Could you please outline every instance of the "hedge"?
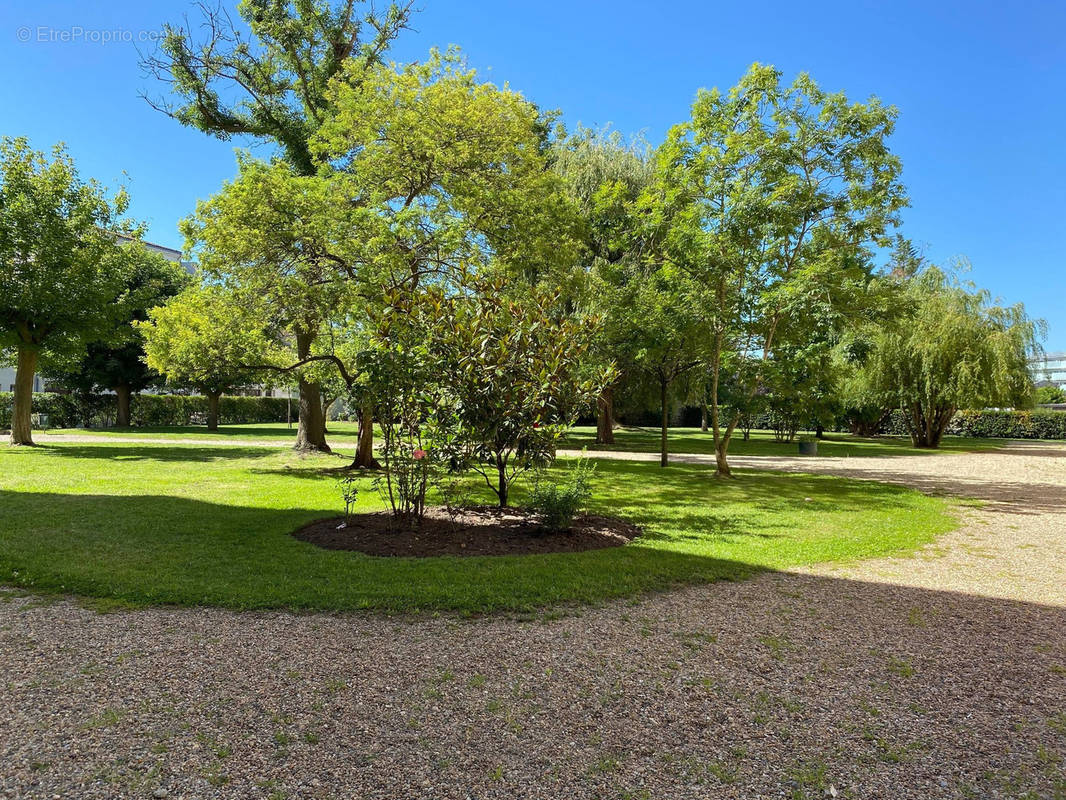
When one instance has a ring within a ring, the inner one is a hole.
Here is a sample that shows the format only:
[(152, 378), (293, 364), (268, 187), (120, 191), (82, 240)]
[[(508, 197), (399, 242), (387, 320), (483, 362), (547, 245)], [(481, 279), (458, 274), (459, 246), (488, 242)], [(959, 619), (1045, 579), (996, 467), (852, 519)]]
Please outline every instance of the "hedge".
[[(114, 425), (117, 398), (113, 395), (80, 395), (53, 393), (34, 393), (33, 398), (33, 414), (48, 414), (48, 426), (53, 428), (70, 427), (109, 427)], [(166, 427), (205, 424), (208, 408), (207, 397), (192, 395), (161, 395), (139, 394), (131, 398), (131, 424), (136, 427)], [(232, 396), (222, 396), (220, 403), (220, 424), (286, 422), (289, 402), (283, 398)], [(0, 392), (0, 428), (9, 428), (11, 423), (13, 396), (11, 392)]]
[(957, 435), (979, 438), (1045, 439), (1066, 439), (1066, 412), (1049, 410), (1021, 411), (985, 411), (959, 411), (949, 424), (948, 432)]

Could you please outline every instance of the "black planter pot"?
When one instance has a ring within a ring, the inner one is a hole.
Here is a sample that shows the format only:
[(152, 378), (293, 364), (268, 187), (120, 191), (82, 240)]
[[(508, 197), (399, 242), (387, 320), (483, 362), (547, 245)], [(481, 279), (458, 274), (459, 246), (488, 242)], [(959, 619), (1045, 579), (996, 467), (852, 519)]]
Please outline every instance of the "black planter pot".
[(816, 440), (808, 441), (804, 441), (800, 440), (798, 444), (799, 450), (799, 454), (805, 456), (816, 456), (818, 451), (818, 443)]

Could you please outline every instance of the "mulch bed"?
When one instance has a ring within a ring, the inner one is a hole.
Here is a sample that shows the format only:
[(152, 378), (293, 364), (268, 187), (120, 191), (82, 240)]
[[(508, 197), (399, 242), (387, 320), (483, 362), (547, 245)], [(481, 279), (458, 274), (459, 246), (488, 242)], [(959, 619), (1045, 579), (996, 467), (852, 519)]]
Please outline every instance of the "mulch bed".
[(399, 524), (387, 511), (355, 515), (345, 527), (343, 517), (315, 521), (294, 532), (294, 537), (327, 549), (351, 550), (370, 555), (412, 557), (511, 555), (584, 551), (625, 545), (641, 534), (641, 528), (618, 519), (594, 515), (577, 516), (570, 530), (562, 532), (546, 529), (535, 514), (519, 509), (501, 509), (494, 507), (477, 507), (449, 510), (443, 507), (429, 508), (420, 524), (409, 528)]

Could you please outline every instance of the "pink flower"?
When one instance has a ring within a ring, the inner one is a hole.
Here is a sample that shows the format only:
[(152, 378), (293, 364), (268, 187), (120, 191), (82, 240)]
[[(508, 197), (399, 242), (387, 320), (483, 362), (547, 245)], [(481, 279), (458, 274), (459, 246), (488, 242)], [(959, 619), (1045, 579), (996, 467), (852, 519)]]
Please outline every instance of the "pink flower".
[(539, 429), (540, 427), (540, 423), (538, 422), (534, 422), (533, 424), (533, 428), (535, 429)]
[(412, 454), (412, 455), (415, 460), (421, 460), (425, 458), (427, 454), (425, 450), (421, 449), (415, 449)]

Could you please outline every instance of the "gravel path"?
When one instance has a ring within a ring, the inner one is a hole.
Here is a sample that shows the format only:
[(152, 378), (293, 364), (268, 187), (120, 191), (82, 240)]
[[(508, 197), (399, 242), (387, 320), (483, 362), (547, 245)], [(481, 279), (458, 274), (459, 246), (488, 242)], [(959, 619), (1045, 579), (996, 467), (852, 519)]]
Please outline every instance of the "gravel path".
[[(153, 609), (102, 615), (73, 603), (9, 595), (0, 606), (0, 795), (15, 797), (351, 798), (414, 799), (832, 797), (881, 798), (1066, 797), (1066, 561), (1066, 449), (1041, 444), (985, 454), (864, 459), (803, 459), (801, 468), (895, 481), (990, 502), (966, 510), (962, 527), (913, 559), (889, 559), (677, 590), (653, 597), (536, 619), (239, 614), (218, 610)], [(794, 468), (790, 460), (737, 459), (737, 465)]]

